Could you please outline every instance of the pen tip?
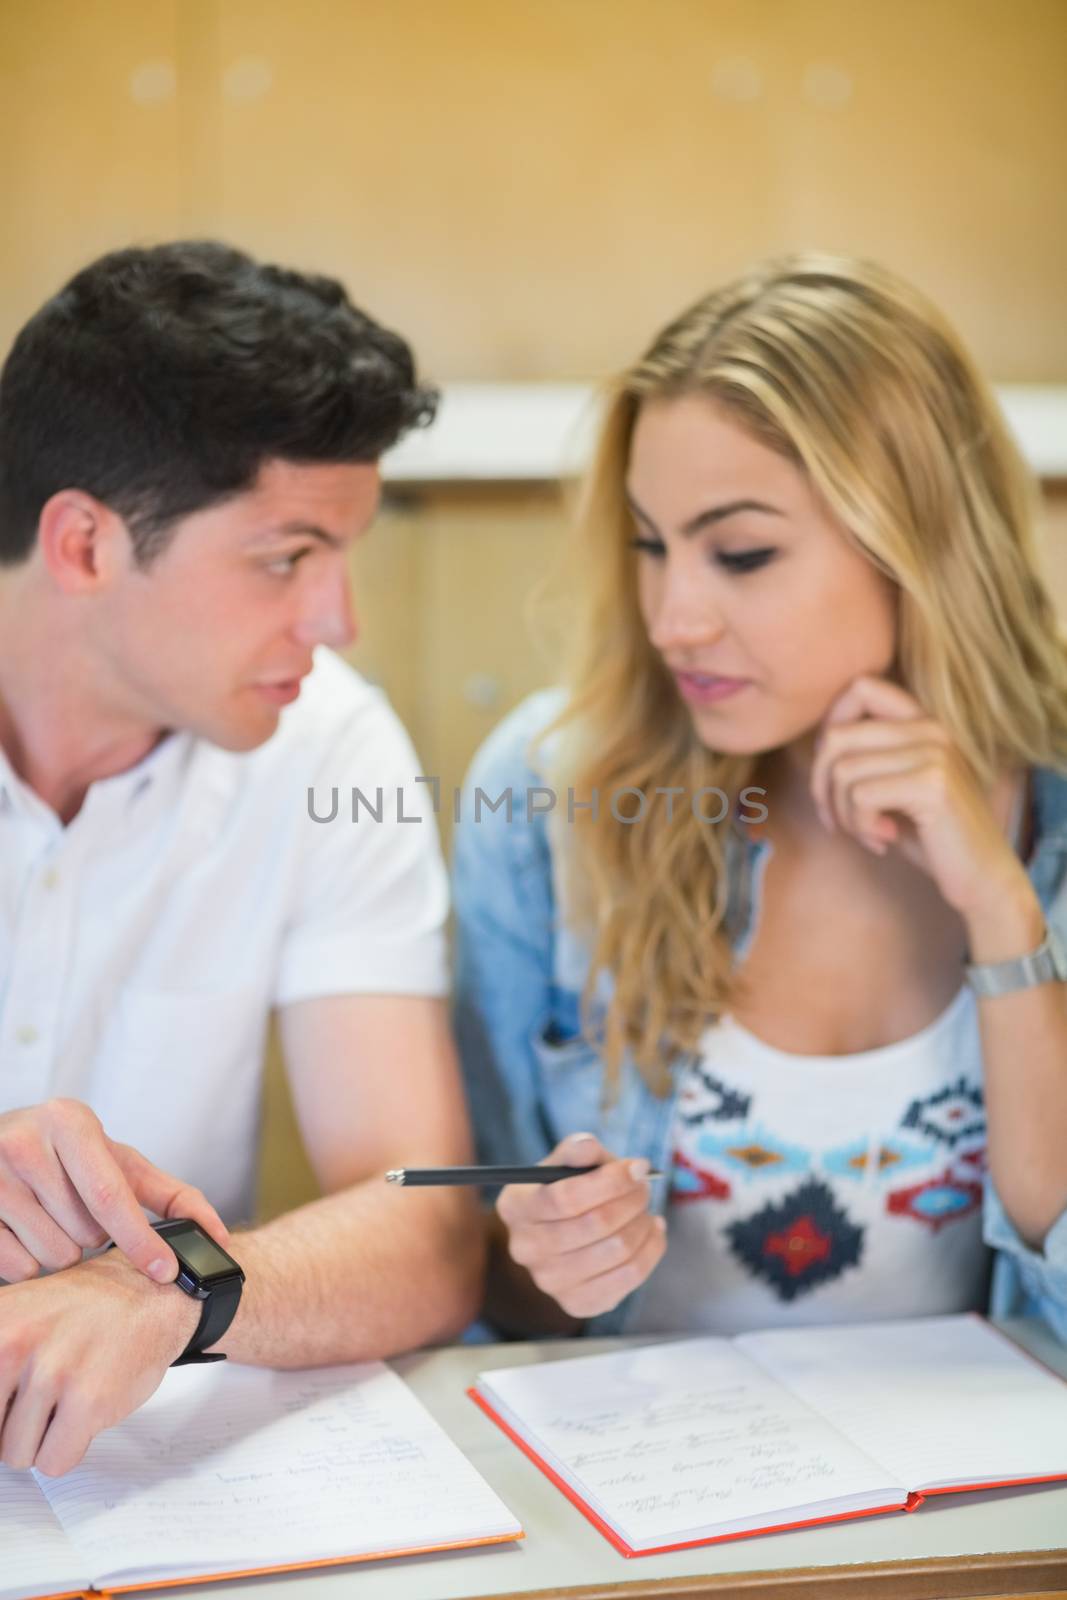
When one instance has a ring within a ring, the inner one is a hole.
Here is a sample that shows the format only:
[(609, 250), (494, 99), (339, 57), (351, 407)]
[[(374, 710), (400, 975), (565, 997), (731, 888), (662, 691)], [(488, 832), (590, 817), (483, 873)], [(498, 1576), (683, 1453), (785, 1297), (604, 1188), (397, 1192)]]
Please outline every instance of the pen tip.
[(405, 1169), (389, 1169), (385, 1175), (385, 1182), (402, 1185), (405, 1180)]

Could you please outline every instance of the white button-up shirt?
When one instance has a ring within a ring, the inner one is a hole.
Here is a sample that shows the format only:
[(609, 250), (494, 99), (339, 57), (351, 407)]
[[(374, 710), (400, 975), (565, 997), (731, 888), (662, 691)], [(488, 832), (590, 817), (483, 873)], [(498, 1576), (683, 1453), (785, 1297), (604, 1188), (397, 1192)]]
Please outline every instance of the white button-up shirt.
[(430, 802), (412, 745), (384, 697), (329, 651), (320, 648), (299, 700), (283, 710), (275, 735), (253, 752), (229, 753), (186, 733), (171, 734), (135, 768), (89, 786), (82, 809), (67, 827), (14, 773), (0, 750), (0, 1112), (65, 1095), (92, 1105), (111, 1137), (131, 1143), (157, 1164), (202, 1188), (229, 1222), (251, 1217), (264, 1036), (271, 1008), (316, 996), (362, 993), (446, 994), (444, 932), (448, 893)]

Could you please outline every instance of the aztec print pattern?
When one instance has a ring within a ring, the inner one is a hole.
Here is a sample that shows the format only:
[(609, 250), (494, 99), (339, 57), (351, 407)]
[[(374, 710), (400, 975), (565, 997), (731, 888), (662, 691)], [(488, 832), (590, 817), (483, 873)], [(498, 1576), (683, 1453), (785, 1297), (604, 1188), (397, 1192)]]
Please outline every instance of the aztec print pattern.
[(866, 1135), (831, 1141), (826, 1148), (791, 1142), (775, 1134), (767, 1119), (753, 1119), (757, 1098), (746, 1085), (732, 1084), (699, 1057), (690, 1067), (679, 1097), (671, 1178), (670, 1209), (700, 1210), (739, 1266), (783, 1303), (790, 1303), (862, 1266), (870, 1226), (918, 1228), (932, 1237), (980, 1211), (985, 1160), (985, 1117), (981, 1089), (961, 1075), (924, 1095), (906, 1095), (897, 1102), (896, 1122), (877, 1139)]
[(787, 1301), (859, 1263), (863, 1248), (864, 1230), (851, 1223), (825, 1184), (809, 1178), (780, 1204), (768, 1204), (750, 1218), (730, 1224), (727, 1230), (734, 1251), (756, 1277), (763, 1278), (774, 1288), (780, 1299)]

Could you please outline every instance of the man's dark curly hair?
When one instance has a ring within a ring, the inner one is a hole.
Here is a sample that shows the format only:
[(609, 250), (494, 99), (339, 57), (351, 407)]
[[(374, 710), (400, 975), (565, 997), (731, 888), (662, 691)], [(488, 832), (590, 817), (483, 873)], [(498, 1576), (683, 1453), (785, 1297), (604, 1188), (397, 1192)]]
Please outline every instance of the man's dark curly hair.
[(146, 566), (161, 552), (177, 520), (250, 488), (267, 459), (298, 463), (374, 463), (406, 430), (432, 421), (438, 396), (418, 382), (410, 346), (352, 305), (339, 281), (264, 264), (217, 241), (182, 241), (109, 253), (80, 271), (20, 331), (0, 375), (0, 567), (26, 560), (34, 546), (40, 513), (49, 497), (67, 487), (88, 492), (122, 516), (130, 531), (139, 565)]

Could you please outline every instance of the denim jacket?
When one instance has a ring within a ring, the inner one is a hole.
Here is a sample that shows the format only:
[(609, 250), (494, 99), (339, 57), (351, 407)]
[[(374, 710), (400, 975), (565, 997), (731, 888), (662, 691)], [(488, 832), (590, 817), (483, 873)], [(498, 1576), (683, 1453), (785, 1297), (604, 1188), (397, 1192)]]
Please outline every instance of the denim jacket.
[[(588, 952), (558, 917), (551, 835), (546, 813), (545, 776), (529, 746), (563, 706), (562, 692), (548, 689), (529, 697), (501, 723), (478, 752), (469, 775), (455, 832), (454, 885), (457, 939), (456, 1026), (481, 1161), (534, 1164), (570, 1131), (591, 1131), (609, 1148), (668, 1170), (677, 1090), (659, 1098), (648, 1088), (630, 1057), (623, 1060), (618, 1094), (605, 1104), (602, 1060), (580, 1032), (580, 998), (588, 971)], [(991, 1182), (986, 1180), (983, 1236), (995, 1250), (990, 1315), (1042, 1314), (1067, 1343), (1067, 1211), (1051, 1226), (1040, 1251), (1027, 1248), (1007, 1216)], [(1035, 831), (1028, 871), (1051, 925), (1067, 941), (1067, 779), (1048, 769), (1034, 769)], [(728, 931), (739, 959), (754, 935), (768, 845), (731, 827), (727, 833)], [(613, 1310), (589, 1322), (590, 1333), (623, 1332), (641, 1289)], [(667, 1185), (653, 1185), (654, 1203), (665, 1206)]]

